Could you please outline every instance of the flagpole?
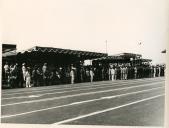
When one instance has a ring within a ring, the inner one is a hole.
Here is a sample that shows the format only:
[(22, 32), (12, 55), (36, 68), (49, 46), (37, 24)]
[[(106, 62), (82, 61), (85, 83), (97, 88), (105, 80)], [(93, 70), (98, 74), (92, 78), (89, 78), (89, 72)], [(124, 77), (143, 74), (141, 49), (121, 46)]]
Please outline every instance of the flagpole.
[(106, 54), (108, 54), (107, 49), (107, 39), (106, 42)]
[(139, 53), (141, 56), (141, 48), (142, 42), (140, 42), (138, 43), (139, 49)]

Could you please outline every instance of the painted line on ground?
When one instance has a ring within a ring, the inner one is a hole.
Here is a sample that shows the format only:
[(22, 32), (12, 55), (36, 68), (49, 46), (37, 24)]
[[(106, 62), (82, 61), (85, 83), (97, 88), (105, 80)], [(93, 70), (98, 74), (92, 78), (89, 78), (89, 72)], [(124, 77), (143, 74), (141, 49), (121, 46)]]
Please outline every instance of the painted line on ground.
[(132, 105), (146, 101), (158, 98), (164, 96), (164, 94), (160, 94), (162, 95), (158, 95), (151, 97), (140, 100), (137, 100), (137, 101), (125, 104), (115, 107), (106, 109), (99, 111), (94, 112), (87, 114), (83, 115), (73, 118), (68, 119), (61, 121), (57, 122), (51, 125), (57, 125), (66, 123), (70, 122), (84, 118), (96, 115), (107, 112), (121, 108)]
[[(73, 90), (75, 88), (72, 88), (72, 90), (58, 92), (47, 93), (39, 94), (35, 94), (32, 96), (33, 95), (24, 96), (10, 97), (5, 98), (1, 98), (1, 100), (5, 100), (18, 99), (35, 98), (47, 95), (58, 94), (69, 92), (73, 92), (87, 90), (94, 90), (103, 88), (107, 89), (106, 88), (123, 86), (127, 85), (127, 83), (123, 84), (125, 83), (118, 85), (120, 84), (117, 84), (104, 86), (104, 84), (102, 85), (95, 86), (91, 86), (87, 88), (81, 87), (82, 89)], [(136, 83), (131, 83), (134, 84)], [(95, 87), (97, 88), (92, 88)]]
[(77, 102), (75, 102), (68, 104), (57, 106), (48, 108), (35, 110), (22, 113), (11, 115), (9, 115), (1, 116), (2, 120), (3, 118), (7, 118), (19, 116), (33, 113), (44, 111), (58, 108), (71, 106), (73, 105), (77, 105), (81, 104), (86, 103), (97, 101), (103, 100), (116, 98), (124, 96), (136, 94), (140, 93), (149, 92), (153, 90), (158, 90), (156, 89), (165, 88), (163, 87), (157, 87), (155, 88), (147, 89), (139, 91), (138, 91), (127, 93), (116, 95), (103, 97), (94, 99), (81, 101)]
[[(101, 85), (94, 86), (90, 85), (92, 86), (85, 88), (87, 87), (77, 87), (82, 89), (73, 90), (74, 89), (76, 88), (70, 88), (71, 90), (58, 92), (47, 93), (39, 94), (34, 94), (37, 95), (38, 97), (50, 94), (59, 94), (67, 92), (71, 92), (85, 90), (90, 90), (103, 88), (116, 87), (120, 86), (124, 86), (127, 84), (120, 84), (122, 85), (117, 84), (104, 86), (106, 84), (99, 84)], [(11, 99), (16, 99), (29, 98), (30, 95), (26, 96), (21, 96), (13, 97), (1, 98), (2, 100)], [(95, 87), (97, 88), (94, 88)]]
[[(68, 88), (63, 88), (49, 89), (48, 88), (41, 90), (33, 91), (29, 90), (29, 91), (32, 91), (30, 92), (25, 92), (28, 91), (28, 90), (24, 90), (26, 91), (23, 93), (23, 92), (14, 93), (8, 94), (10, 93), (6, 94), (1, 94), (4, 96), (13, 95), (20, 94), (26, 94), (40, 92), (47, 92), (51, 91), (64, 90), (69, 90), (79, 88), (85, 88), (90, 87), (88, 88), (93, 87), (95, 87), (105, 85), (109, 85), (112, 83), (109, 83), (105, 84), (98, 84), (94, 85), (82, 86), (74, 86), (76, 87), (72, 86), (74, 87), (70, 86), (72, 87), (68, 86)], [(116, 84), (118, 83), (114, 83), (112, 84)]]
[[(48, 91), (52, 90), (50, 91), (57, 90), (68, 89), (72, 89), (72, 87), (74, 88), (89, 87), (92, 85), (88, 85), (90, 83), (84, 83), (84, 85), (86, 85), (88, 86), (83, 86), (83, 85), (81, 82), (79, 85), (78, 83), (78, 86), (73, 85), (69, 84), (63, 87), (64, 86), (56, 87), (52, 86), (48, 86), (48, 88), (38, 89), (35, 90), (31, 88), (25, 88), (25, 90), (20, 91), (20, 90), (12, 92), (13, 91), (6, 92), (2, 92), (2, 96), (10, 95), (21, 94), (25, 93), (27, 94), (37, 92), (43, 92)], [(147, 82), (152, 82), (150, 81), (155, 82), (160, 80), (158, 80), (150, 79), (149, 81), (149, 79), (145, 81), (144, 79), (137, 79), (135, 80), (131, 80), (132, 83), (144, 81)], [(127, 83), (131, 81), (130, 80), (126, 80), (128, 81), (124, 80), (123, 81), (121, 80), (116, 80), (118, 81), (113, 81), (113, 84), (123, 83)], [(102, 81), (100, 82), (98, 84), (98, 82), (94, 84), (92, 83), (93, 85), (91, 86), (99, 86), (100, 83), (104, 83), (102, 84), (108, 85), (112, 83), (112, 81), (108, 81), (105, 83), (102, 82)], [(27, 92), (30, 91), (32, 92)], [(50, 87), (52, 88), (49, 88)]]
[(120, 88), (116, 89), (112, 89), (100, 91), (90, 92), (86, 93), (82, 93), (71, 95), (69, 95), (57, 97), (48, 98), (36, 100), (26, 101), (14, 103), (6, 104), (1, 105), (1, 107), (9, 106), (21, 104), (35, 103), (36, 101), (36, 103), (39, 102), (49, 101), (54, 100), (68, 98), (72, 97), (81, 96), (87, 95), (100, 93), (109, 92), (120, 90), (128, 89), (141, 87), (154, 85), (155, 84), (164, 83), (162, 82), (155, 82), (157, 83), (152, 83), (148, 84), (140, 85), (129, 87)]
[[(96, 85), (82, 86), (75, 87), (69, 88), (71, 87), (67, 88), (56, 89), (48, 90), (48, 89), (41, 91), (28, 92), (22, 93), (24, 92), (20, 93), (16, 93), (8, 94), (1, 95), (4, 96), (9, 96), (19, 94), (32, 94), (36, 92), (47, 92), (51, 91), (64, 90), (70, 90), (78, 88), (91, 88), (95, 87), (104, 86), (106, 85), (111, 86), (110, 84), (112, 84), (113, 87), (115, 85), (120, 83), (112, 83), (112, 82), (108, 84), (99, 84), (99, 83)], [(5, 98), (0, 98), (3, 99), (10, 99), (10, 98), (10, 97), (3, 97)], [(18, 96), (18, 97), (25, 98), (28, 96)], [(129, 82), (120, 82), (123, 84), (127, 84)], [(133, 83), (129, 83), (132, 84), (139, 83), (141, 82), (131, 82)], [(15, 97), (11, 97), (11, 98), (12, 99), (13, 98), (17, 98), (17, 97), (16, 95)], [(147, 82), (149, 82), (148, 80)], [(162, 82), (161, 80), (160, 82)], [(39, 95), (38, 93), (37, 95)]]

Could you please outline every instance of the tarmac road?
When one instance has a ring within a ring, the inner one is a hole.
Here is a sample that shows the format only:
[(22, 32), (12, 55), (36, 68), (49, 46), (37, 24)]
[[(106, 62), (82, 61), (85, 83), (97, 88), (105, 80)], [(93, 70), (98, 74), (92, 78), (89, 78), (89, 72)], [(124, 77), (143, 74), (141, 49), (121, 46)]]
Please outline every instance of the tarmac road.
[(83, 83), (71, 85), (48, 86), (17, 89), (8, 89), (2, 90), (1, 109), (2, 116), (1, 117), (1, 123), (11, 123), (34, 124), (46, 124), (57, 125), (61, 124), (82, 125), (110, 125), (133, 126), (163, 126), (164, 116), (164, 77), (159, 77), (157, 78), (151, 78), (131, 80), (104, 81), (99, 82), (87, 83)]

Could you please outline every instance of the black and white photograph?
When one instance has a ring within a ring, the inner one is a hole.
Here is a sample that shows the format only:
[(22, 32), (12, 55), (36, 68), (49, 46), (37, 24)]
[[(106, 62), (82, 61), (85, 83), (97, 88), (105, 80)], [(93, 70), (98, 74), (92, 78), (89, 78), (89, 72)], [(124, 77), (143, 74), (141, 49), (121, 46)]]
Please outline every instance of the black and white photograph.
[(0, 7), (2, 11), (1, 34), (1, 94), (1, 124), (5, 126), (15, 124), (26, 126), (27, 125), (44, 125), (54, 127), (65, 125), (80, 126), (125, 126), (164, 127), (166, 119), (166, 91), (167, 61), (167, 48), (169, 29), (168, 4), (168, 0), (1, 0)]

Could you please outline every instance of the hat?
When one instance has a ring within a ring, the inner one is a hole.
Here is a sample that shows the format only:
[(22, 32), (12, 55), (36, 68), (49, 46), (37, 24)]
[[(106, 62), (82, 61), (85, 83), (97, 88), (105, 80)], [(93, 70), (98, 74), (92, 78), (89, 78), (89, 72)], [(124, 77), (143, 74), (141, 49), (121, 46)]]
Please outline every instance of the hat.
[(25, 64), (26, 63), (21, 64), (24, 66)]

